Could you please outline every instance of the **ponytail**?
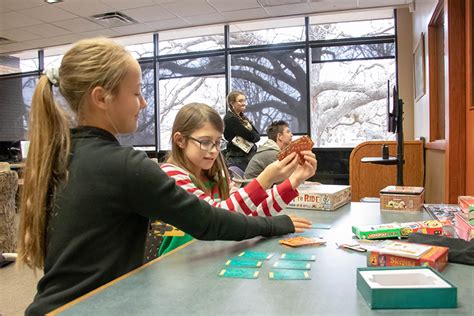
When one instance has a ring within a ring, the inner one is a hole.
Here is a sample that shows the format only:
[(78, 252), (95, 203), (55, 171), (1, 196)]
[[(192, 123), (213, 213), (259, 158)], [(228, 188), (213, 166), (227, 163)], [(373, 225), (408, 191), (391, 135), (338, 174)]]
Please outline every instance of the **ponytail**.
[(21, 199), (21, 213), (19, 239), (18, 261), (34, 269), (44, 267), (46, 232), (48, 215), (52, 207), (55, 192), (59, 182), (67, 178), (67, 169), (70, 146), (70, 134), (67, 116), (63, 110), (54, 100), (51, 82), (43, 74), (37, 85), (32, 100), (29, 122), (29, 135), (30, 145), (24, 175), (24, 184)]

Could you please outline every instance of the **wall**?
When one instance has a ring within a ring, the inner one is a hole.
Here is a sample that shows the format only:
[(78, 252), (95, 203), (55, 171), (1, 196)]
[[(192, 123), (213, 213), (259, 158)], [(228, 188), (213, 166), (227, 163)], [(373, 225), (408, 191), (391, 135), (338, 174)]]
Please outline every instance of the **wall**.
[[(430, 203), (443, 202), (445, 194), (445, 155), (444, 151), (428, 149), (426, 151), (425, 180), (425, 202)], [(413, 51), (423, 31), (424, 34), (425, 44), (425, 75), (426, 81), (429, 77), (429, 73), (428, 44), (428, 25), (438, 1), (434, 0), (420, 0), (416, 2), (415, 10), (412, 14), (413, 31), (411, 41)], [(429, 119), (430, 115), (429, 106), (429, 85), (427, 80), (425, 95), (420, 98), (414, 105), (414, 136), (416, 139), (422, 137), (429, 141), (429, 134), (430, 130)]]
[(411, 14), (407, 8), (397, 10), (397, 32), (398, 38), (397, 42), (398, 46), (398, 69), (399, 91), (399, 96), (404, 102), (404, 120), (403, 124), (404, 140), (414, 140), (414, 115), (413, 70), (413, 64), (411, 40), (412, 38), (412, 18)]

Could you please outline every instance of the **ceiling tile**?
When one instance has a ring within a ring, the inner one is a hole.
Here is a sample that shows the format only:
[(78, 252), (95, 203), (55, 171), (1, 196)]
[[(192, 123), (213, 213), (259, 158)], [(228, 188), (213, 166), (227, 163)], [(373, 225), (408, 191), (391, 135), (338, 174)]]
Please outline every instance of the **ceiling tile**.
[(120, 34), (121, 35), (127, 35), (134, 34), (151, 32), (154, 30), (151, 26), (144, 24), (133, 24), (135, 25), (130, 25), (112, 28), (110, 29)]
[(84, 32), (80, 34), (82, 38), (86, 38), (103, 37), (113, 37), (122, 35), (110, 29), (102, 29), (100, 30), (96, 30), (92, 31)]
[(387, 6), (398, 5), (403, 5), (405, 4), (405, 0), (388, 0), (381, 2), (383, 1), (375, 0), (358, 0), (358, 8), (377, 7)]
[(25, 30), (19, 29), (14, 29), (10, 30), (0, 31), (0, 37), (3, 37), (12, 40), (16, 42), (19, 42), (31, 40), (39, 38), (39, 36)]
[(155, 3), (151, 0), (132, 0), (134, 1), (128, 0), (101, 0), (100, 2), (104, 3), (104, 4), (113, 9), (115, 10), (113, 11), (118, 11), (127, 9), (136, 8), (155, 5)]
[(7, 12), (9, 13), (4, 13), (0, 14), (0, 30), (4, 30), (9, 29), (16, 28), (33, 25), (43, 23), (40, 21), (35, 19), (16, 12)]
[(22, 29), (23, 30), (31, 32), (31, 33), (39, 35), (43, 37), (52, 37), (61, 35), (70, 34), (71, 32), (69, 31), (51, 24), (44, 23), (38, 25), (32, 26)]
[(303, 4), (294, 4), (277, 6), (265, 7), (268, 13), (272, 16), (282, 16), (296, 14), (304, 14), (312, 11), (311, 7), (307, 4), (305, 3)]
[(123, 10), (122, 12), (127, 15), (138, 21), (143, 22), (147, 22), (156, 21), (162, 19), (166, 19), (175, 18), (175, 16), (169, 12), (164, 8), (156, 5), (156, 6), (145, 7), (127, 10)]
[(189, 22), (194, 25), (203, 25), (218, 24), (227, 21), (226, 17), (218, 13), (212, 13), (214, 14), (199, 15), (195, 16), (191, 16), (184, 18)]
[(216, 13), (216, 10), (206, 2), (202, 0), (194, 0), (192, 1), (188, 0), (178, 2), (170, 3), (165, 3), (161, 5), (167, 9), (174, 14), (181, 17), (185, 17), (197, 15), (202, 15), (207, 14)]
[(218, 10), (221, 12), (233, 11), (236, 10), (241, 10), (257, 8), (261, 8), (261, 6), (258, 2), (257, 0), (237, 0), (239, 1), (233, 0), (208, 0), (208, 2)]
[(357, 0), (340, 0), (336, 1), (324, 1), (315, 3), (311, 3), (309, 4), (311, 8), (314, 13), (320, 12), (337, 11), (352, 9), (357, 8)]
[(84, 17), (89, 17), (93, 15), (115, 11), (112, 8), (100, 2), (94, 0), (68, 1), (66, 2), (62, 2), (56, 4), (59, 8), (74, 14)]
[(251, 9), (234, 11), (224, 12), (221, 14), (226, 17), (228, 21), (240, 21), (256, 19), (267, 18), (269, 17), (268, 13), (263, 9), (262, 8), (259, 8), (255, 9)]
[(18, 11), (18, 12), (37, 19), (46, 22), (50, 22), (64, 20), (74, 18), (78, 16), (70, 13), (56, 7), (52, 6), (40, 6), (42, 7), (37, 7)]
[(0, 53), (8, 52), (10, 53), (22, 51), (31, 48), (31, 46), (25, 43), (10, 43), (12, 44), (0, 45)]
[(76, 32), (77, 33), (95, 30), (103, 28), (103, 27), (97, 24), (83, 18), (77, 18), (73, 19), (55, 22), (53, 24), (59, 27), (63, 28), (72, 32)]
[(150, 26), (154, 31), (164, 30), (168, 30), (190, 26), (190, 24), (182, 19), (178, 18), (174, 18), (176, 19), (169, 19), (151, 22), (147, 22), (146, 24)]
[(1, 7), (6, 8), (13, 11), (18, 10), (29, 8), (31, 8), (41, 6), (47, 6), (48, 4), (41, 0), (0, 0), (1, 6)]

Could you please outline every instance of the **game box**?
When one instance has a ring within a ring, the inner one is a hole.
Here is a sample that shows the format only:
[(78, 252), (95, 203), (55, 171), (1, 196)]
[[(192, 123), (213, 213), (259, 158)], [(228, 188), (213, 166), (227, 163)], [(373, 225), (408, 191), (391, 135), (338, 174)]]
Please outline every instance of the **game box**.
[(439, 273), (430, 267), (389, 267), (379, 268), (369, 267), (367, 268), (357, 268), (357, 288), (371, 309), (424, 309), (457, 308), (457, 288), (446, 279)]
[(420, 244), (395, 241), (386, 241), (376, 247), (372, 248), (367, 255), (367, 266), (377, 266), (381, 267), (386, 266), (429, 266), (436, 270), (441, 271), (445, 268), (448, 262), (448, 247), (426, 245)]
[(424, 187), (395, 186), (388, 186), (380, 191), (380, 210), (399, 211), (421, 211), (423, 206), (424, 200)]
[(306, 181), (306, 182), (298, 187), (299, 196), (289, 203), (289, 207), (295, 208), (319, 210), (328, 211), (332, 211), (351, 201), (351, 187), (344, 185), (328, 185), (311, 182)]

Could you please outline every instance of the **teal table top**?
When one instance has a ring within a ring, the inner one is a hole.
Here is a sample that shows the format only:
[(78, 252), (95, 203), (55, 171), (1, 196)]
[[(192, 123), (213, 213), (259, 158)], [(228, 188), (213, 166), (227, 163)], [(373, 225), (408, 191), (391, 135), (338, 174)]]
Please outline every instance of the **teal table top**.
[[(307, 217), (315, 223), (330, 224), (332, 229), (312, 229), (307, 234), (323, 237), (327, 242), (326, 246), (294, 248), (284, 247), (278, 243), (279, 238), (256, 238), (242, 242), (220, 241), (194, 241), (177, 251), (155, 261), (59, 309), (61, 315), (202, 315), (375, 315), (383, 314), (398, 315), (473, 315), (474, 307), (474, 267), (450, 263), (442, 273), (446, 278), (458, 288), (458, 308), (453, 309), (405, 310), (371, 310), (356, 288), (356, 267), (366, 267), (366, 254), (337, 248), (335, 242), (346, 242), (352, 240), (351, 226), (355, 224), (364, 225), (394, 222), (406, 222), (430, 219), (426, 213), (380, 212), (378, 203), (351, 203), (331, 212), (289, 209), (286, 213)], [(311, 280), (291, 281), (281, 281), (271, 280), (267, 277), (271, 267), (278, 259), (280, 254), (290, 252), (310, 253), (317, 256), (310, 271)], [(271, 252), (275, 254), (270, 260), (263, 262), (258, 279), (228, 279), (219, 277), (218, 273), (225, 267), (225, 262), (245, 250)]]

